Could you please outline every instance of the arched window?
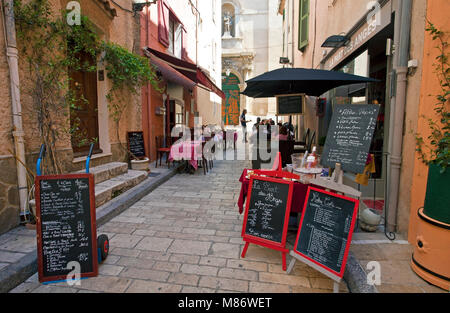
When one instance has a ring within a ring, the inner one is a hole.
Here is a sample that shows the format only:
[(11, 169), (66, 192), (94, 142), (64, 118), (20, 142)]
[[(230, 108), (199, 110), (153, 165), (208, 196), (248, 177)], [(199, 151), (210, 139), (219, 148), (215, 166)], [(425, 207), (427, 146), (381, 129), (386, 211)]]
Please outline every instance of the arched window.
[(228, 3), (227, 3), (222, 6), (222, 36), (225, 37), (235, 37), (236, 35), (236, 13), (235, 8), (232, 4)]

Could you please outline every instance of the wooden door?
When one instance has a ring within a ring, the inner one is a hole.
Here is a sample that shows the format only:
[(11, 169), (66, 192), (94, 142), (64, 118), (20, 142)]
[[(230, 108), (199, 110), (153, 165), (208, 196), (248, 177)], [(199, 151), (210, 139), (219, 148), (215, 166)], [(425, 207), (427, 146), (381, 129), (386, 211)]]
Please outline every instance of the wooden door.
[[(73, 131), (72, 138), (72, 145), (74, 156), (83, 156), (88, 154), (90, 145), (93, 141), (95, 143), (94, 148), (94, 153), (100, 153), (99, 144), (98, 114), (97, 91), (97, 71), (87, 71), (79, 70), (79, 71), (70, 71), (71, 81), (70, 86), (76, 98), (76, 102), (74, 107), (72, 107), (70, 113), (71, 127)], [(95, 65), (95, 60), (89, 55), (85, 53), (80, 53), (80, 58), (83, 63), (86, 62), (91, 65)]]

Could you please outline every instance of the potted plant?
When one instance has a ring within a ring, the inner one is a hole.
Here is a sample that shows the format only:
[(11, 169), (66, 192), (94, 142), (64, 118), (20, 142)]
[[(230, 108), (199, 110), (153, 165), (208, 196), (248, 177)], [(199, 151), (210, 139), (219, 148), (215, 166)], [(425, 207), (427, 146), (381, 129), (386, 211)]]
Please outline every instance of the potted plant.
[(426, 194), (424, 207), (418, 209), (417, 234), (413, 255), (410, 264), (414, 272), (427, 281), (446, 290), (450, 289), (450, 266), (450, 254), (448, 248), (450, 244), (450, 208), (448, 196), (448, 190), (450, 190), (450, 117), (449, 107), (450, 87), (450, 71), (447, 50), (448, 44), (444, 38), (444, 33), (436, 29), (434, 25), (429, 22), (426, 30), (431, 34), (433, 40), (439, 42), (438, 48), (440, 52), (436, 59), (438, 61), (434, 66), (439, 82), (441, 92), (436, 97), (434, 108), (436, 118), (427, 118), (430, 134), (425, 142), (421, 135), (417, 135), (417, 150), (419, 157), (429, 168)]
[(428, 137), (427, 143), (420, 134), (416, 136), (417, 146), (417, 150), (419, 157), (425, 164), (429, 166), (429, 172), (427, 184), (427, 190), (424, 209), (424, 214), (443, 223), (450, 224), (450, 211), (448, 207), (448, 190), (450, 190), (450, 116), (449, 108), (450, 92), (450, 70), (448, 60), (448, 54), (446, 50), (448, 43), (443, 40), (443, 32), (436, 29), (433, 24), (429, 23), (427, 30), (433, 36), (433, 40), (439, 41), (438, 47), (440, 54), (437, 58), (438, 62), (435, 66), (436, 73), (438, 77), (441, 89), (441, 94), (437, 95), (434, 110), (438, 119), (428, 118), (427, 120), (431, 133)]

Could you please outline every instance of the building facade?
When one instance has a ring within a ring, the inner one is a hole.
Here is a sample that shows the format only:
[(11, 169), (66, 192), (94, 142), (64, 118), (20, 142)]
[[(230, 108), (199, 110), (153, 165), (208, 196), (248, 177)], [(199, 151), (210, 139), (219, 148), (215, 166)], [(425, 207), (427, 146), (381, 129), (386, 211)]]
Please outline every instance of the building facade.
[[(158, 0), (155, 4), (145, 7), (140, 14), (140, 47), (141, 51), (157, 69), (163, 81), (161, 85), (163, 89), (162, 93), (156, 90), (149, 85), (143, 88), (142, 107), (142, 116), (143, 128), (146, 150), (150, 159), (155, 161), (158, 145), (169, 145), (173, 138), (178, 137), (179, 133), (171, 133), (175, 126), (192, 128), (198, 124), (205, 125), (220, 125), (220, 104), (224, 95), (216, 84), (220, 82), (221, 64), (219, 60), (220, 43), (218, 39), (220, 35), (219, 13), (220, 7), (218, 1), (211, 1), (210, 5), (198, 6), (198, 1), (188, 0), (183, 1), (169, 0)], [(163, 143), (157, 143), (156, 137), (163, 138)]]
[[(18, 41), (15, 28), (16, 24), (12, 14), (5, 14), (6, 8), (12, 8), (12, 1), (7, 7), (3, 0), (3, 13), (0, 18), (8, 31), (0, 30), (0, 67), (2, 98), (0, 102), (1, 127), (0, 169), (3, 174), (0, 180), (0, 233), (4, 233), (19, 224), (21, 215), (26, 214), (29, 192), (34, 182), (29, 178), (35, 174), (36, 162), (42, 141), (37, 126), (37, 118), (33, 109), (33, 97), (27, 92), (30, 82), (28, 78), (27, 63), (22, 51), (30, 46), (26, 43)], [(89, 74), (78, 72), (66, 73), (73, 76), (76, 88), (81, 88), (87, 100), (87, 110), (80, 120), (79, 131), (95, 141), (94, 156), (90, 165), (94, 166), (115, 161), (123, 161), (127, 153), (123, 148), (126, 144), (126, 132), (142, 128), (140, 93), (127, 95), (128, 103), (120, 123), (116, 124), (110, 113), (107, 96), (112, 83), (105, 74), (105, 67), (99, 54), (97, 60), (90, 60), (97, 70)], [(131, 1), (117, 0), (114, 5), (111, 1), (91, 0), (78, 0), (80, 12), (92, 22), (96, 34), (101, 40), (119, 45), (129, 51), (133, 51), (137, 40), (134, 35), (137, 27), (133, 13)], [(90, 144), (80, 144), (65, 129), (69, 127), (68, 121), (62, 117), (58, 121), (61, 135), (56, 142), (56, 154), (61, 165), (61, 171), (67, 173), (80, 170), (84, 167)], [(73, 6), (67, 7), (68, 1), (48, 0), (55, 17), (64, 9), (72, 10)], [(60, 113), (69, 116), (82, 113), (72, 110)], [(42, 173), (46, 173), (45, 166)]]
[(275, 99), (254, 99), (238, 94), (245, 89), (245, 81), (264, 73), (282, 67), (279, 63), (283, 44), (281, 35), (282, 25), (282, 18), (275, 12), (278, 4), (276, 0), (255, 1), (239, 0), (222, 0), (222, 65), (223, 69), (222, 78), (222, 85), (226, 96), (222, 108), (222, 120), (225, 125), (239, 125), (239, 117), (243, 110), (247, 109), (249, 115), (263, 117), (267, 116), (276, 117)]
[[(448, 1), (417, 1), (399, 0), (361, 1), (339, 0), (329, 1), (307, 0), (280, 0), (278, 10), (286, 18), (283, 26), (284, 46), (284, 56), (292, 60), (294, 67), (332, 70), (379, 79), (377, 84), (346, 86), (332, 90), (321, 96), (327, 102), (323, 116), (317, 117), (317, 98), (307, 97), (306, 115), (294, 119), (298, 130), (297, 134), (300, 138), (308, 128), (316, 133), (317, 140), (327, 135), (328, 128), (335, 106), (341, 104), (380, 104), (380, 112), (370, 153), (375, 155), (376, 174), (374, 172), (368, 186), (357, 186), (354, 175), (346, 174), (344, 182), (356, 188), (361, 188), (364, 197), (372, 208), (383, 210), (386, 217), (388, 230), (408, 235), (409, 242), (415, 243), (417, 211), (423, 205), (426, 189), (427, 168), (418, 158), (416, 151), (416, 133), (425, 132), (426, 123), (419, 117), (423, 114), (430, 116), (429, 103), (433, 99), (425, 99), (433, 91), (429, 84), (431, 75), (430, 60), (434, 54), (430, 50), (430, 35), (425, 31), (427, 19), (439, 26), (445, 32), (449, 31), (448, 20), (441, 12), (449, 5)], [(340, 34), (342, 40), (336, 47), (322, 47), (328, 38)], [(292, 45), (287, 44), (291, 39)]]

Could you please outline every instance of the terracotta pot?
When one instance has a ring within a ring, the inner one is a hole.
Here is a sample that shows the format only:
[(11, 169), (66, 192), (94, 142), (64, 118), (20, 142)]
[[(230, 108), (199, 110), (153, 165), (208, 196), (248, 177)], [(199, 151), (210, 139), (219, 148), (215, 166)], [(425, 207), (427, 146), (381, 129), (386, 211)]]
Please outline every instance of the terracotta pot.
[(446, 224), (431, 218), (424, 214), (424, 210), (421, 208), (418, 213), (419, 217), (415, 247), (411, 262), (411, 266), (414, 272), (422, 278), (432, 284), (449, 291), (450, 289), (450, 224)]
[(146, 171), (150, 172), (149, 167), (149, 159), (147, 158), (140, 160), (131, 160), (131, 169), (136, 170)]

